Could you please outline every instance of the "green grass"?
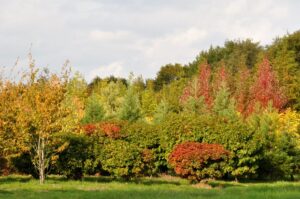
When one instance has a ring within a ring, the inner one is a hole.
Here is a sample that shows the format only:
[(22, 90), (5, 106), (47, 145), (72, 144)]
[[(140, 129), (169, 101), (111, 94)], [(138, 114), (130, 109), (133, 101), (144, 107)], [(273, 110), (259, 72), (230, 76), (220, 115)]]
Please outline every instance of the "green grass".
[(109, 178), (104, 178), (92, 177), (86, 178), (81, 181), (68, 181), (60, 177), (50, 177), (44, 185), (39, 185), (38, 180), (34, 180), (29, 177), (23, 176), (0, 177), (0, 198), (11, 199), (21, 198), (24, 199), (34, 199), (38, 198), (49, 199), (68, 199), (66, 198), (77, 199), (100, 198), (107, 199), (122, 199), (127, 198), (134, 199), (139, 198), (146, 199), (150, 198), (167, 199), (201, 198), (218, 199), (280, 199), (300, 199), (300, 182), (271, 182), (265, 183), (261, 182), (247, 183), (241, 183), (218, 181), (211, 182), (212, 189), (206, 189), (191, 185), (185, 180), (172, 177), (156, 178), (146, 178), (129, 182), (119, 181), (113, 181)]

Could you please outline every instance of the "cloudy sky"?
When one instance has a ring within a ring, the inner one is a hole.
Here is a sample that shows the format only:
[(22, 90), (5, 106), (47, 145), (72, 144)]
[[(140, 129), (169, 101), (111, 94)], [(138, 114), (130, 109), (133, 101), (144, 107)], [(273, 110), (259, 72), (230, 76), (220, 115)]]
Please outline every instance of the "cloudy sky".
[(19, 56), (19, 66), (27, 65), (27, 55), (30, 49), (38, 66), (47, 67), (53, 70), (58, 70), (68, 58), (74, 70), (79, 71), (89, 80), (98, 75), (102, 77), (112, 75), (127, 77), (131, 71), (137, 74), (142, 74), (144, 78), (154, 77), (161, 66), (170, 63), (180, 63), (184, 64), (192, 61), (199, 52), (206, 49), (211, 45), (222, 45), (226, 39), (236, 39), (251, 38), (255, 41), (259, 41), (263, 44), (268, 44), (277, 36), (281, 36), (288, 32), (292, 32), (300, 28), (300, 1), (244, 0), (235, 0), (229, 1), (221, 0), (145, 0), (0, 0), (0, 66), (12, 67)]

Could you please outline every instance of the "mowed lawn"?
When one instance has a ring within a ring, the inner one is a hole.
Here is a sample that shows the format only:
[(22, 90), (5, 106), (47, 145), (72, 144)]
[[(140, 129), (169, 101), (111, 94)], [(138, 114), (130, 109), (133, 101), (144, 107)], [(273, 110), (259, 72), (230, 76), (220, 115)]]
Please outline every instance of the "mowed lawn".
[(117, 199), (125, 199), (123, 198), (135, 199), (139, 198), (144, 199), (179, 199), (192, 198), (227, 199), (272, 199), (276, 198), (281, 199), (300, 199), (300, 182), (263, 182), (241, 183), (219, 181), (211, 182), (212, 188), (207, 187), (204, 185), (191, 185), (185, 180), (173, 177), (153, 178), (145, 178), (138, 180), (128, 182), (120, 181), (113, 181), (109, 178), (99, 177), (94, 177), (86, 178), (81, 181), (68, 181), (58, 177), (50, 177), (44, 185), (39, 185), (38, 181), (25, 176), (0, 177), (0, 198), (7, 199), (14, 198), (31, 199), (41, 198), (46, 199), (86, 199), (90, 198)]

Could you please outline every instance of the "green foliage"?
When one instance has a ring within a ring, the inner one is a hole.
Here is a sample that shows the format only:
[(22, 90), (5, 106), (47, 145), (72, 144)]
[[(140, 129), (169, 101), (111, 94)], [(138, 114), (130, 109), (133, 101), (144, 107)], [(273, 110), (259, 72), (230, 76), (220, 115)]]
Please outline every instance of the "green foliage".
[(278, 121), (278, 113), (272, 109), (266, 111), (261, 114), (252, 116), (249, 121), (251, 126), (260, 137), (262, 144), (262, 151), (260, 154), (260, 158), (258, 174), (261, 177), (266, 177), (274, 179), (282, 178), (287, 176), (291, 176), (291, 177), (299, 172), (300, 163), (299, 158), (299, 149), (297, 146), (297, 141), (293, 135), (287, 131), (277, 131)]
[(127, 120), (131, 122), (138, 120), (141, 116), (140, 104), (139, 99), (137, 95), (134, 91), (133, 88), (129, 88), (126, 95), (125, 94), (124, 100), (121, 107), (120, 108), (119, 118), (122, 120)]
[(69, 134), (70, 135), (63, 136), (61, 142), (61, 144), (56, 151), (56, 155), (52, 159), (52, 164), (57, 173), (67, 176), (67, 178), (73, 179), (77, 180), (82, 178), (84, 172), (85, 162), (92, 156), (90, 147), (91, 145), (91, 141), (87, 137), (83, 135)]
[(271, 62), (274, 69), (277, 73), (280, 84), (284, 86), (285, 93), (288, 97), (288, 102), (290, 106), (300, 111), (300, 78), (299, 80), (300, 72), (300, 30), (292, 34), (289, 34), (281, 38), (277, 38), (272, 45), (268, 46), (267, 52), (270, 57)]
[(153, 117), (154, 123), (158, 123), (157, 124), (163, 121), (166, 117), (171, 111), (170, 105), (168, 104), (166, 100), (163, 99), (158, 105), (156, 109)]
[(171, 82), (175, 80), (179, 80), (184, 74), (183, 68), (180, 64), (176, 64), (172, 65), (173, 64), (168, 64), (166, 65), (161, 67), (160, 71), (157, 74), (157, 76), (155, 80), (155, 90), (159, 90), (163, 88), (163, 86), (170, 84)]
[(121, 140), (111, 140), (106, 142), (101, 151), (100, 158), (101, 164), (103, 169), (111, 174), (112, 176), (125, 178), (129, 178), (138, 176), (142, 174), (143, 165), (141, 152), (138, 147), (134, 144)]
[(232, 119), (238, 116), (237, 115), (235, 107), (235, 102), (233, 98), (230, 98), (230, 96), (229, 89), (223, 84), (219, 90), (216, 94), (216, 96), (214, 100), (212, 109), (213, 113), (220, 117), (231, 119)]
[(142, 159), (144, 163), (143, 168), (143, 175), (155, 175), (159, 172), (164, 169), (163, 167), (164, 165), (160, 163), (162, 162), (164, 157), (160, 150), (159, 139), (159, 133), (157, 125), (153, 125), (139, 121), (141, 122), (133, 123), (132, 123), (128, 125), (123, 128), (122, 133), (124, 136), (126, 141), (135, 145), (142, 151)]
[(103, 81), (97, 88), (96, 93), (99, 95), (101, 104), (102, 104), (105, 111), (106, 117), (106, 118), (110, 119), (114, 119), (118, 118), (118, 114), (120, 110), (121, 105), (122, 105), (124, 100), (124, 96), (126, 93), (126, 85), (120, 81), (115, 82), (113, 81), (109, 82)]
[(82, 119), (81, 123), (84, 124), (100, 122), (104, 118), (105, 114), (102, 106), (100, 103), (99, 98), (97, 94), (92, 94), (87, 100), (86, 108), (85, 110), (85, 114), (83, 118)]
[(197, 114), (204, 114), (208, 112), (206, 103), (203, 96), (196, 98), (191, 97), (184, 103), (183, 107), (183, 111), (188, 113)]

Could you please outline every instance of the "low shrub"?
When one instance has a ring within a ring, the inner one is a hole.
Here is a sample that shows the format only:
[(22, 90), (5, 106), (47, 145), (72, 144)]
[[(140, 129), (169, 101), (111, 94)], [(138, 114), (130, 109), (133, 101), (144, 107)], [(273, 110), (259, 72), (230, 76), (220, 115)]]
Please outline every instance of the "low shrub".
[(174, 168), (176, 174), (184, 178), (187, 178), (192, 181), (199, 181), (206, 178), (221, 178), (224, 174), (223, 169), (224, 165), (228, 159), (229, 151), (225, 150), (223, 146), (218, 144), (212, 144), (193, 142), (184, 142), (184, 143), (176, 145), (174, 149), (170, 155), (168, 161), (170, 165)]

